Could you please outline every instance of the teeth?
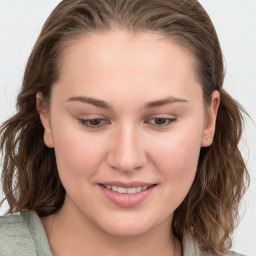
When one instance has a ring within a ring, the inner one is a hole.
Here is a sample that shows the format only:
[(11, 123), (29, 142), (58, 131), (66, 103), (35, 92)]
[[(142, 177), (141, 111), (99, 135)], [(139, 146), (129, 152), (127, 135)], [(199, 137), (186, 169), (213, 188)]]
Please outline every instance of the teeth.
[(135, 194), (136, 192), (136, 188), (128, 188), (127, 191), (128, 194)]
[(115, 186), (107, 185), (105, 185), (106, 188), (112, 190), (121, 194), (133, 194), (138, 193), (147, 189), (149, 187), (147, 186), (139, 187), (127, 188)]
[[(112, 190), (116, 192), (118, 191), (118, 187), (116, 186), (112, 186)], [(111, 189), (111, 188), (110, 187), (110, 189)]]
[(118, 188), (117, 192), (120, 193), (127, 193), (127, 189), (122, 187), (118, 187)]
[(142, 188), (140, 187), (136, 187), (136, 192), (138, 192), (136, 193), (141, 192)]

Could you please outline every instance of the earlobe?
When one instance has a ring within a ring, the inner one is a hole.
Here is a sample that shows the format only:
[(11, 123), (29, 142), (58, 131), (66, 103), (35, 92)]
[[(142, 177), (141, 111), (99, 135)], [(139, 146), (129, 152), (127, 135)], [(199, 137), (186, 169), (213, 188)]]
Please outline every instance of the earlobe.
[(211, 145), (212, 144), (215, 132), (216, 121), (217, 117), (218, 110), (220, 103), (220, 94), (218, 91), (214, 91), (212, 94), (211, 99), (211, 103), (207, 110), (206, 114), (204, 131), (203, 133), (201, 145), (203, 147), (207, 147)]
[(40, 117), (41, 122), (44, 128), (44, 141), (46, 146), (50, 148), (53, 148), (54, 146), (53, 142), (51, 126), (50, 121), (48, 106), (47, 105), (43, 98), (43, 96), (41, 92), (38, 92), (36, 95), (36, 107)]

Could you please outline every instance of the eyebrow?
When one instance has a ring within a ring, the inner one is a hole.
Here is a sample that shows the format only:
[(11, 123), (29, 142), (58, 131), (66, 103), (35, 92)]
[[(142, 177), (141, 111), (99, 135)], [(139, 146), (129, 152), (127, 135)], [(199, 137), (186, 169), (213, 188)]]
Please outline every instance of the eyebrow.
[(108, 109), (110, 109), (111, 108), (109, 104), (104, 101), (97, 99), (89, 97), (77, 96), (76, 97), (72, 97), (67, 100), (67, 102), (78, 102), (90, 104), (99, 108)]
[(180, 98), (172, 97), (169, 97), (162, 99), (146, 103), (145, 107), (148, 108), (152, 108), (161, 106), (166, 105), (172, 103), (180, 103), (178, 102), (184, 103), (188, 103), (188, 100)]
[[(67, 102), (77, 102), (86, 103), (95, 106), (99, 108), (107, 109), (111, 109), (111, 106), (107, 103), (105, 101), (89, 97), (80, 96), (76, 96), (68, 99)], [(145, 104), (145, 108), (152, 108), (161, 106), (173, 103), (180, 103), (178, 102), (188, 103), (188, 100), (180, 98), (172, 97), (168, 97), (166, 98), (154, 101), (148, 102)]]

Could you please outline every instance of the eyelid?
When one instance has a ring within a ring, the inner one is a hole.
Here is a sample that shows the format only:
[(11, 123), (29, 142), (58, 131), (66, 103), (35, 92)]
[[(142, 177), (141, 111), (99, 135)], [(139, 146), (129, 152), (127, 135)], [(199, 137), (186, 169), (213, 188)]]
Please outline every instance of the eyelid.
[[(110, 124), (110, 121), (106, 120), (108, 119), (100, 118), (86, 118), (88, 119), (82, 118), (77, 118), (78, 122), (84, 127), (88, 128), (89, 129), (98, 129), (103, 128), (108, 124)], [(97, 125), (93, 125), (87, 124), (91, 121), (95, 121), (93, 120), (97, 120), (101, 122), (104, 121), (104, 123), (102, 124)]]
[[(150, 123), (149, 124), (158, 128), (166, 128), (173, 124), (173, 123), (177, 121), (177, 117), (168, 117), (158, 116), (156, 117), (148, 118), (146, 121), (146, 123)], [(167, 121), (167, 123), (162, 124), (152, 123), (149, 121), (156, 120), (158, 119), (161, 120), (161, 119)]]
[[(158, 115), (160, 116), (155, 116), (147, 118), (145, 121), (145, 123), (150, 125), (156, 128), (162, 129), (167, 128), (177, 121), (177, 117), (164, 116)], [(86, 128), (93, 130), (94, 129), (101, 129), (105, 127), (107, 125), (111, 124), (111, 123), (108, 119), (100, 117), (88, 118), (79, 118), (81, 117), (77, 118), (77, 119), (80, 124), (81, 125)], [(90, 124), (90, 122), (94, 122), (92, 121), (96, 121), (96, 124)], [(157, 123), (156, 121), (161, 121), (159, 122), (161, 123)], [(162, 124), (161, 122), (162, 120), (163, 122)], [(155, 120), (154, 121), (154, 122), (151, 121)]]

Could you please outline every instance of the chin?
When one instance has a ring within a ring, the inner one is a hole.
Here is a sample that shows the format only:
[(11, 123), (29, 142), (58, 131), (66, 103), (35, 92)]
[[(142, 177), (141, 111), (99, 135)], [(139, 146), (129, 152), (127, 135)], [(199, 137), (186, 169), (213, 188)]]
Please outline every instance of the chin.
[(121, 226), (119, 225), (112, 228), (107, 229), (109, 230), (105, 230), (107, 233), (113, 236), (123, 238), (130, 238), (140, 236), (146, 233), (151, 229), (147, 227), (136, 226), (138, 227), (125, 226)]
[(153, 220), (147, 220), (139, 217), (135, 218), (125, 218), (123, 217), (121, 221), (119, 218), (115, 218), (111, 219), (115, 221), (109, 223), (109, 219), (107, 222), (103, 223), (102, 224), (100, 228), (104, 230), (107, 233), (113, 236), (126, 238), (139, 236), (144, 234), (155, 228), (154, 227), (158, 224), (154, 225), (155, 221)]

